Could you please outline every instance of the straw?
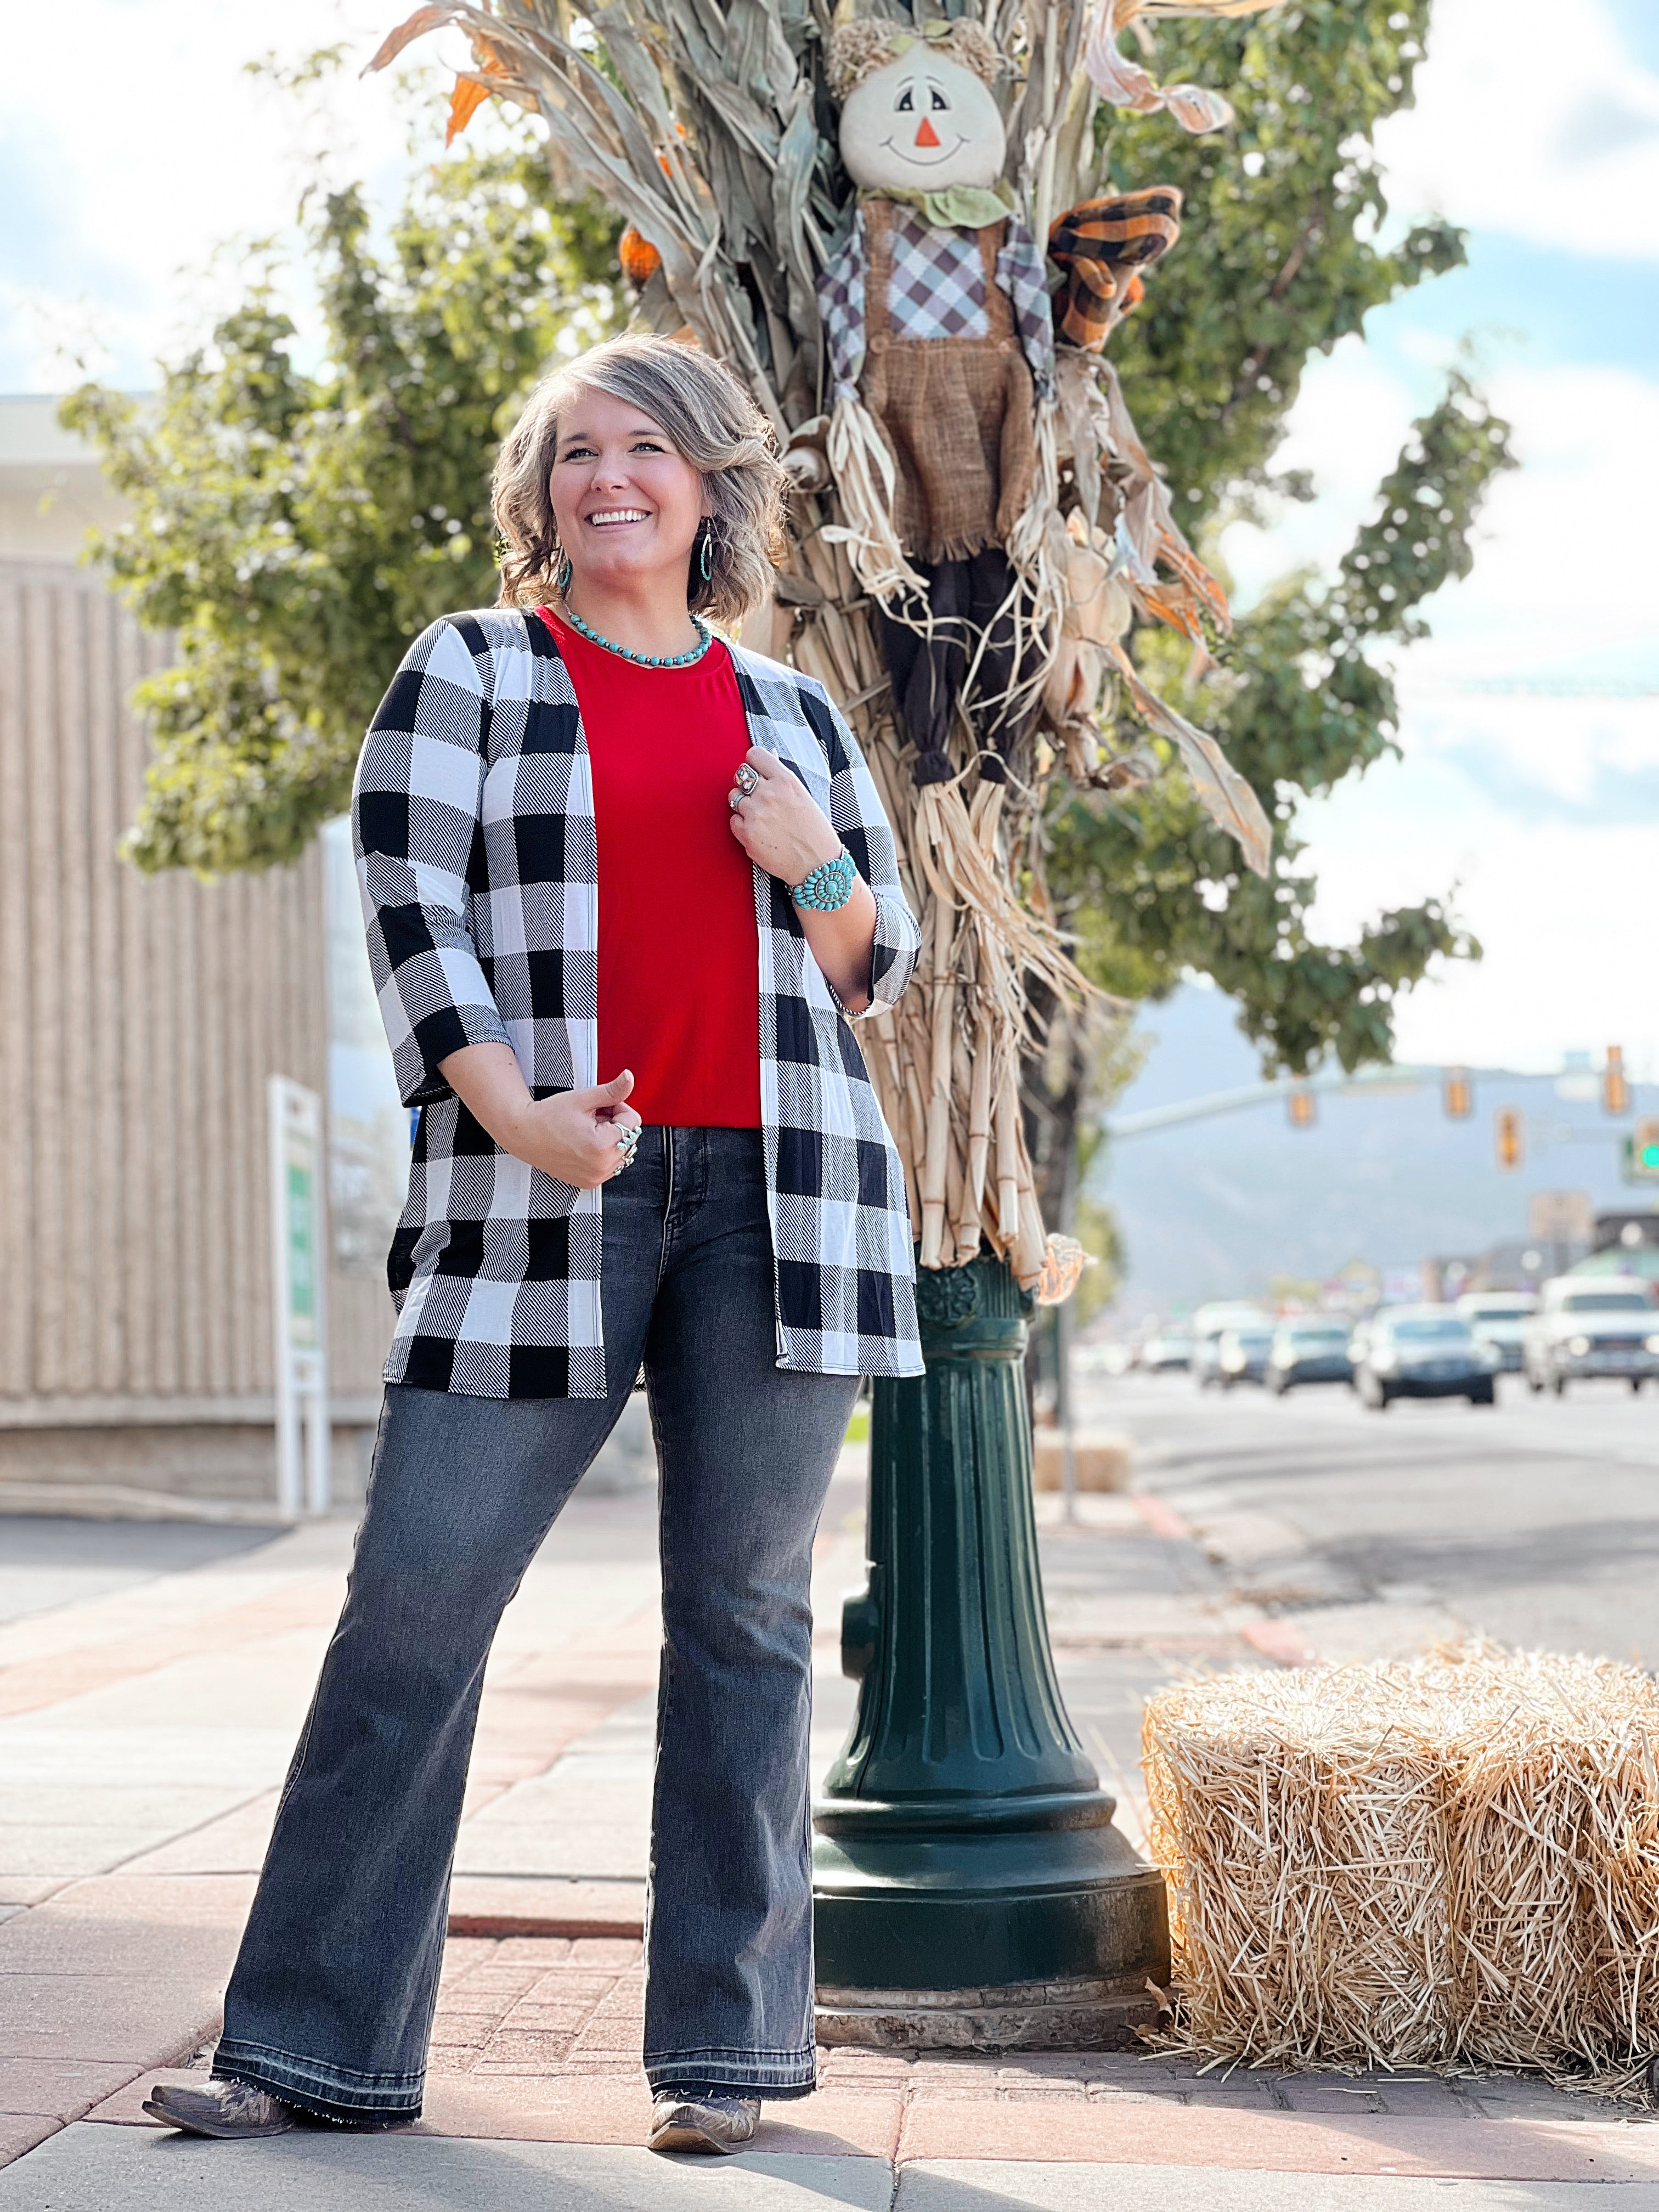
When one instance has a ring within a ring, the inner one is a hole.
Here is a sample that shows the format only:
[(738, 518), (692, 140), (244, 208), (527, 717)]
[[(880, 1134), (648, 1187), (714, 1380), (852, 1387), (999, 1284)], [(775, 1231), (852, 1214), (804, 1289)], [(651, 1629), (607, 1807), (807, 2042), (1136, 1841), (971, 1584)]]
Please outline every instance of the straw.
[(1182, 1997), (1172, 2045), (1196, 2056), (1278, 2066), (1527, 2068), (1625, 2093), (1659, 2039), (1659, 1692), (1640, 1669), (1580, 1656), (1516, 1653), (1480, 1642), (1441, 1649), (1410, 1662), (1229, 1674), (1170, 1688), (1148, 1702), (1143, 1731), (1153, 1852), (1169, 1877), (1176, 1980)]

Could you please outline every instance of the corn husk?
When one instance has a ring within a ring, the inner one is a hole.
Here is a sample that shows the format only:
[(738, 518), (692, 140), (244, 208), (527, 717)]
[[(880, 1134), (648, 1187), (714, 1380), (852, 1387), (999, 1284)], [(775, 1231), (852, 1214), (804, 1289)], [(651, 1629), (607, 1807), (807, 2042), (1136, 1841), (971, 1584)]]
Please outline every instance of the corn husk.
[[(917, 619), (916, 578), (892, 532), (891, 458), (862, 408), (844, 397), (826, 414), (824, 347), (813, 284), (845, 218), (821, 75), (830, 0), (614, 0), (580, 15), (563, 0), (430, 0), (391, 33), (368, 66), (382, 68), (414, 40), (449, 24), (466, 33), (477, 65), (460, 83), (540, 113), (556, 185), (599, 193), (660, 257), (639, 299), (642, 322), (708, 348), (742, 376), (772, 422), (799, 489), (776, 604), (744, 625), (747, 637), (823, 679), (855, 728), (882, 791), (924, 939), (923, 973), (897, 1009), (865, 1026), (866, 1056), (905, 1164), (912, 1220), (928, 1267), (963, 1265), (988, 1243), (1027, 1286), (1053, 1280), (1020, 1107), (1022, 1068), (1054, 1042), (1054, 1028), (1106, 1006), (1067, 957), (1043, 887), (1042, 820), (1053, 775), (1121, 790), (1159, 772), (1149, 749), (1126, 753), (1106, 744), (1125, 612), (1200, 635), (1200, 616), (1225, 623), (1225, 600), (1185, 543), (1109, 365), (1065, 362), (1055, 401), (1038, 409), (1036, 489), (1007, 547), (1020, 585), (1007, 610), (1020, 636), (1018, 702), (1036, 708), (1000, 787), (981, 779), (975, 731), (1006, 701), (973, 697), (951, 743), (956, 781), (917, 790), (896, 723), (874, 622), (878, 599), (900, 619)], [(1012, 65), (1005, 84), (1011, 182), (1039, 239), (1060, 211), (1097, 189), (1092, 124), (1099, 97), (1085, 65), (1086, 0), (989, 0), (981, 21)], [(1150, 727), (1170, 740), (1212, 816), (1239, 838), (1249, 866), (1266, 868), (1267, 823), (1212, 740), (1164, 706), (1136, 674), (1121, 690)], [(1058, 505), (1062, 464), (1069, 464), (1084, 507), (1085, 568)], [(1116, 0), (1102, 37), (1124, 27), (1127, 0)]]
[(1443, 1649), (1413, 1662), (1229, 1674), (1168, 1689), (1148, 1702), (1143, 1731), (1153, 1854), (1168, 1876), (1181, 2021), (1173, 2040), (1190, 2052), (1256, 2065), (1534, 2069), (1626, 2088), (1659, 2041), (1659, 1689), (1639, 1668), (1582, 1657), (1511, 1653), (1485, 1643)]

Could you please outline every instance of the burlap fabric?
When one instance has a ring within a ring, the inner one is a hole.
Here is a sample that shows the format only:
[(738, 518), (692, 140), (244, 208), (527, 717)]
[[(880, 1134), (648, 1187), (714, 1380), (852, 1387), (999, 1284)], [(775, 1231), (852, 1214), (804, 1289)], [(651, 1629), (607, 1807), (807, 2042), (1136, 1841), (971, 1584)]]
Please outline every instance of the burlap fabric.
[(988, 546), (1002, 544), (1029, 500), (1035, 471), (1033, 381), (1017, 333), (1011, 303), (995, 283), (996, 263), (1007, 224), (997, 222), (976, 230), (985, 279), (989, 336), (918, 340), (898, 337), (890, 309), (893, 204), (872, 198), (862, 209), (869, 264), (865, 300), (868, 350), (861, 386), (864, 402), (896, 462), (894, 528), (907, 556), (929, 562), (964, 559)]

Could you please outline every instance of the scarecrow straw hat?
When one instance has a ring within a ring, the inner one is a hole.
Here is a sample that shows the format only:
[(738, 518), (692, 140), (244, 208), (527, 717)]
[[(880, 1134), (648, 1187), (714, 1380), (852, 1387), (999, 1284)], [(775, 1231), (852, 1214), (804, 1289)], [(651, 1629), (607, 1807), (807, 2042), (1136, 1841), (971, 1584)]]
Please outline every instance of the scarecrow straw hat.
[(859, 18), (842, 22), (832, 32), (826, 52), (827, 76), (833, 95), (842, 101), (865, 80), (923, 42), (970, 70), (989, 88), (1002, 72), (1003, 62), (989, 36), (979, 24), (966, 19), (931, 23), (917, 33), (888, 21)]

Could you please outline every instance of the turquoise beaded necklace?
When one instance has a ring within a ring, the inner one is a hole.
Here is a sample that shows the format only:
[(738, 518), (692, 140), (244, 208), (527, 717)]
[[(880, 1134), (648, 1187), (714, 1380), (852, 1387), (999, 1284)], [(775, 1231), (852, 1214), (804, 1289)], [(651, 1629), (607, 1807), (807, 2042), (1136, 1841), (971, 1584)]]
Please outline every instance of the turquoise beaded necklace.
[(606, 638), (586, 623), (565, 600), (562, 609), (564, 618), (590, 642), (634, 664), (651, 667), (670, 669), (694, 665), (702, 658), (713, 642), (713, 632), (697, 614), (688, 610), (690, 621), (700, 635), (697, 646), (680, 654), (657, 656), (637, 652)]

